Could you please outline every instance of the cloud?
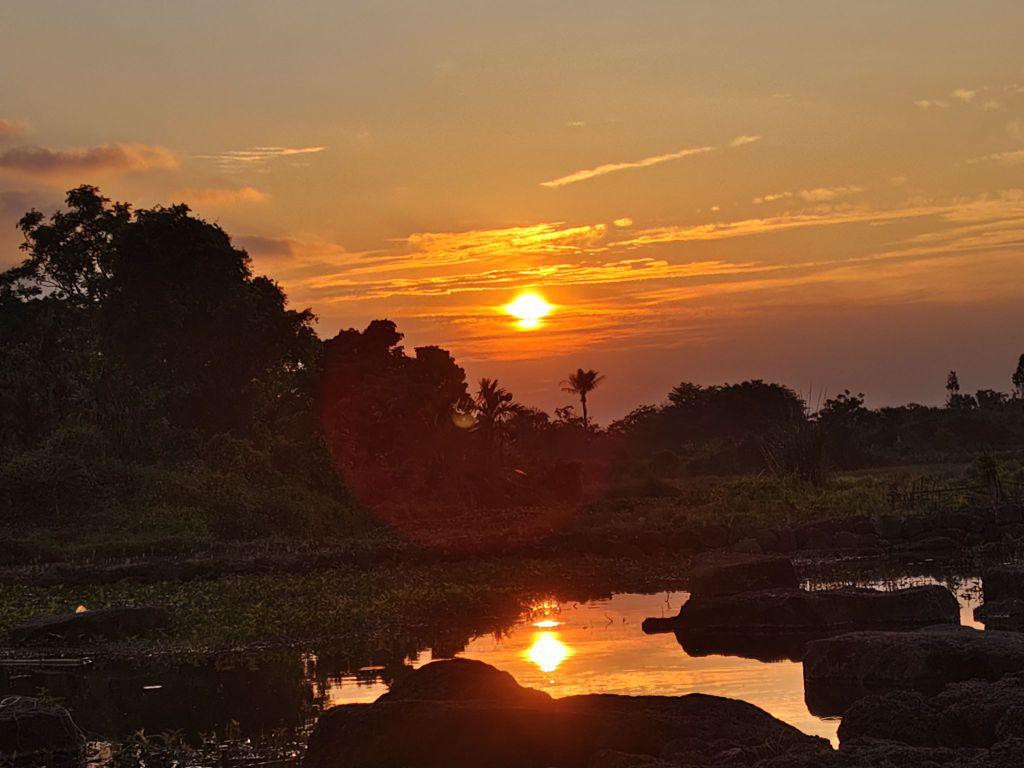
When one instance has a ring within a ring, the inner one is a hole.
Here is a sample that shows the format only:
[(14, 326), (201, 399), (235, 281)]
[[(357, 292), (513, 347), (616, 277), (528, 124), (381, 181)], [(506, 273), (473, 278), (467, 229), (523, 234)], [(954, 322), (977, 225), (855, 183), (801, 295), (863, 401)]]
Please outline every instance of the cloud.
[(220, 170), (230, 173), (236, 173), (247, 170), (265, 171), (270, 162), (291, 158), (302, 157), (324, 152), (328, 148), (323, 146), (293, 147), (264, 146), (240, 150), (231, 150), (219, 153), (195, 156), (199, 159), (212, 161)]
[(937, 109), (949, 109), (949, 103), (943, 100), (937, 100), (921, 99), (913, 102), (918, 108), (926, 110), (934, 108)]
[(863, 188), (856, 186), (837, 186), (835, 187), (821, 187), (810, 189), (801, 190), (797, 195), (804, 201), (817, 203), (831, 201), (839, 197), (852, 195), (862, 192)]
[(740, 147), (761, 141), (762, 137), (758, 135), (749, 136), (747, 135), (741, 135), (736, 138), (730, 143), (729, 147)]
[(4, 118), (0, 118), (0, 141), (10, 138), (18, 137), (23, 135), (27, 132), (29, 127), (27, 122), (19, 120)]
[(951, 97), (956, 99), (965, 103), (969, 103), (973, 101), (976, 95), (977, 91), (964, 88), (957, 88), (950, 95)]
[(1024, 150), (1014, 150), (1004, 152), (996, 153), (976, 158), (972, 158), (969, 163), (987, 162), (986, 161), (1009, 165), (1015, 165), (1024, 163)]
[(108, 144), (90, 148), (76, 148), (57, 150), (39, 146), (26, 146), (16, 147), (0, 152), (0, 170), (35, 178), (48, 178), (84, 175), (112, 174), (177, 168), (178, 162), (174, 155), (165, 147), (140, 144)]
[(752, 202), (758, 205), (789, 199), (793, 197), (793, 192), (772, 193), (754, 198)]
[(199, 205), (224, 206), (259, 203), (264, 202), (270, 199), (270, 195), (252, 186), (247, 186), (239, 188), (187, 188), (179, 193), (180, 197), (187, 203)]
[(542, 182), (541, 186), (549, 188), (556, 188), (588, 180), (609, 174), (625, 170), (645, 168), (688, 157), (708, 153), (714, 151), (714, 147), (706, 146), (695, 148), (687, 148), (671, 153), (652, 156), (634, 161), (606, 164), (590, 169), (581, 170), (552, 180)]
[(613, 220), (614, 227), (623, 228), (627, 228), (632, 226), (634, 222), (630, 217), (624, 217)]

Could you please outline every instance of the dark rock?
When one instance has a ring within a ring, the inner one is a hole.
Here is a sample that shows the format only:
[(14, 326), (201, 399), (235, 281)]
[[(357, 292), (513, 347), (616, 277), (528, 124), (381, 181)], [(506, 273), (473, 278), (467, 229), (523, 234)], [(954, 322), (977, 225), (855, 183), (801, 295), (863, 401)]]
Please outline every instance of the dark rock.
[(983, 631), (961, 626), (928, 627), (914, 632), (862, 631), (810, 642), (804, 647), (803, 660), (806, 702), (813, 713), (824, 716), (842, 714), (853, 701), (866, 695), (901, 689), (935, 692), (948, 684), (975, 678), (993, 681), (1007, 674), (1024, 670), (1024, 635), (1011, 632)]
[(987, 629), (1008, 630), (1024, 630), (1024, 600), (1017, 598), (1007, 598), (1000, 600), (988, 600), (982, 605), (977, 607), (974, 611), (974, 618), (978, 621), (983, 622)]
[(903, 538), (903, 519), (897, 516), (887, 515), (882, 516), (878, 516), (873, 519), (874, 530), (882, 539), (893, 540)]
[(786, 554), (796, 551), (798, 547), (796, 534), (792, 528), (784, 528), (776, 531), (777, 537), (777, 551), (782, 554)]
[(825, 550), (832, 548), (832, 539), (835, 532), (834, 524), (817, 523), (798, 529), (797, 536), (800, 549), (815, 550)]
[(476, 660), (456, 658), (442, 663), (431, 663), (397, 678), (388, 691), (379, 697), (378, 701), (411, 701), (415, 700), (440, 701), (483, 700), (502, 701), (509, 705), (529, 706), (550, 702), (551, 697), (544, 692), (522, 686), (508, 673)]
[(781, 552), (780, 539), (777, 531), (770, 529), (761, 529), (756, 532), (754, 537), (761, 548), (762, 552)]
[(902, 532), (904, 537), (909, 538), (918, 538), (929, 531), (933, 528), (925, 518), (918, 516), (913, 516), (904, 518)]
[(964, 540), (943, 536), (931, 535), (909, 542), (902, 542), (895, 545), (894, 552), (905, 559), (919, 559), (928, 560), (955, 552), (964, 546)]
[[(437, 768), (485, 766), (489, 768), (582, 768), (589, 765), (642, 766), (645, 758), (671, 756), (671, 763), (704, 765), (726, 750), (769, 746), (778, 752), (821, 752), (825, 741), (804, 734), (745, 702), (698, 694), (676, 697), (589, 695), (553, 699), (536, 690), (528, 694), (485, 665), (456, 668), (448, 680), (450, 662), (434, 662), (412, 673), (398, 696), (385, 696), (370, 705), (356, 704), (332, 708), (321, 716), (310, 739), (304, 768)], [(446, 698), (427, 700), (433, 689)], [(426, 670), (427, 683), (413, 679)]]
[(791, 561), (785, 557), (750, 554), (716, 552), (694, 559), (691, 581), (691, 594), (703, 596), (729, 595), (760, 589), (797, 587), (799, 583)]
[(1024, 599), (1024, 566), (1014, 566), (1008, 565), (989, 569), (982, 574), (983, 595), (986, 602), (1000, 601), (1010, 598)]
[(168, 617), (163, 609), (146, 607), (130, 608), (113, 608), (90, 610), (84, 612), (34, 618), (12, 629), (9, 634), (9, 639), (16, 644), (44, 643), (57, 641), (73, 643), (99, 639), (123, 639), (138, 636), (167, 625)]
[(693, 656), (720, 653), (746, 656), (768, 661), (783, 658), (799, 660), (806, 641), (861, 629), (905, 629), (940, 624), (956, 624), (959, 620), (959, 609), (955, 597), (943, 586), (930, 585), (889, 592), (852, 588), (815, 592), (796, 590), (773, 590), (715, 597), (695, 596), (683, 605), (676, 620), (676, 633), (682, 647)]
[(0, 699), (0, 757), (9, 758), (16, 755), (22, 760), (35, 754), (71, 758), (78, 755), (84, 746), (84, 737), (65, 708), (33, 698), (22, 696), (7, 696)]
[(858, 535), (858, 548), (865, 550), (875, 550), (881, 547), (882, 541), (878, 535), (872, 532)]
[(663, 634), (675, 631), (677, 623), (676, 617), (650, 617), (644, 619), (642, 623), (642, 631), (646, 634)]
[(834, 534), (832, 542), (832, 546), (837, 549), (851, 550), (859, 548), (859, 536), (851, 531), (841, 530)]
[(878, 696), (869, 696), (854, 703), (846, 713), (839, 729), (840, 740), (845, 743), (865, 737), (900, 742), (914, 746), (947, 747), (989, 747), (1007, 738), (1024, 738), (1024, 674), (1008, 675), (995, 682), (973, 680), (948, 686), (934, 697), (926, 697), (917, 692), (900, 691)]
[(946, 528), (958, 529), (964, 531), (973, 531), (974, 527), (975, 519), (970, 513), (963, 510), (953, 510), (943, 513), (943, 523)]

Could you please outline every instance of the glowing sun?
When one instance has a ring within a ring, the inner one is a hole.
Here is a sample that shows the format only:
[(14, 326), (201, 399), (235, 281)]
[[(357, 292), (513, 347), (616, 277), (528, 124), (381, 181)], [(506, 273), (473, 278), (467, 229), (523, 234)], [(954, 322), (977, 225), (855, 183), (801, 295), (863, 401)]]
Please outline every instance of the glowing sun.
[(509, 304), (502, 309), (507, 313), (519, 319), (517, 325), (522, 329), (527, 330), (538, 328), (541, 324), (541, 320), (555, 308), (537, 293), (528, 292), (519, 295)]

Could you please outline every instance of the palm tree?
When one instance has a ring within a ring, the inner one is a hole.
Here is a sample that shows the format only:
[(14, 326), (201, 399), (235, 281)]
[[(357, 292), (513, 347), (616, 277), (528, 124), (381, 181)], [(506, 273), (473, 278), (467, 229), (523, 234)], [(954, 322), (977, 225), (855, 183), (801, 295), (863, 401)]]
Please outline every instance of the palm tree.
[(499, 461), (503, 461), (503, 444), (505, 423), (521, 410), (521, 406), (514, 402), (512, 393), (500, 386), (497, 379), (482, 378), (479, 383), (478, 391), (475, 397), (475, 409), (477, 413), (479, 423), (488, 443), (497, 446)]
[(588, 417), (587, 396), (606, 378), (593, 369), (584, 371), (581, 367), (576, 372), (569, 375), (568, 379), (562, 382), (562, 388), (564, 392), (578, 395), (581, 402), (584, 429), (588, 427)]

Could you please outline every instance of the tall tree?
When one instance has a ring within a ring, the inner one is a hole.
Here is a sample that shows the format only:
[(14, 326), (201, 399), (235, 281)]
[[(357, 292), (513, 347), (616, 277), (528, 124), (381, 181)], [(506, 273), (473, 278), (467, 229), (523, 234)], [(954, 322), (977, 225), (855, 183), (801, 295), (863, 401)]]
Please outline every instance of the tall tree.
[(576, 395), (580, 398), (584, 428), (589, 427), (588, 404), (588, 395), (597, 388), (597, 386), (605, 380), (605, 376), (592, 369), (586, 371), (581, 368), (570, 374), (567, 380), (562, 382), (562, 388), (564, 392)]
[(957, 372), (955, 370), (951, 370), (947, 376), (946, 388), (947, 392), (947, 405), (951, 406), (956, 404), (960, 393), (960, 385)]

